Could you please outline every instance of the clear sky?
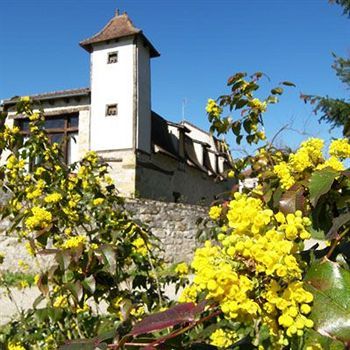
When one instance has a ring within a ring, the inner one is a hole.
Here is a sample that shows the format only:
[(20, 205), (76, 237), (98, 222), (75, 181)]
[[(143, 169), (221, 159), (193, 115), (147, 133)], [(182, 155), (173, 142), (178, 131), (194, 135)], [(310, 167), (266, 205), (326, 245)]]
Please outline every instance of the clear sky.
[[(265, 117), (266, 134), (270, 137), (282, 126), (293, 122), (292, 127), (314, 136), (329, 138), (328, 125), (318, 123), (309, 106), (304, 104), (299, 97), (300, 92), (307, 93), (343, 97), (350, 95), (331, 70), (332, 52), (345, 56), (350, 55), (350, 20), (342, 15), (342, 8), (325, 0), (205, 0), (180, 0), (174, 1), (157, 0), (0, 0), (0, 99), (29, 94), (89, 86), (89, 54), (78, 46), (78, 42), (94, 34), (102, 28), (114, 14), (116, 8), (127, 12), (137, 27), (141, 28), (160, 53), (160, 57), (152, 60), (152, 109), (172, 121), (180, 121), (182, 117), (182, 104), (186, 99), (185, 118), (205, 129), (209, 127), (205, 112), (206, 101), (210, 97), (214, 98), (227, 92), (225, 84), (227, 77), (238, 71), (256, 72), (261, 70), (271, 78), (271, 82), (264, 80), (264, 85), (270, 88), (282, 80), (292, 81), (298, 86), (287, 90), (280, 104), (271, 108)], [(295, 147), (305, 136), (290, 130), (280, 136), (278, 142)]]

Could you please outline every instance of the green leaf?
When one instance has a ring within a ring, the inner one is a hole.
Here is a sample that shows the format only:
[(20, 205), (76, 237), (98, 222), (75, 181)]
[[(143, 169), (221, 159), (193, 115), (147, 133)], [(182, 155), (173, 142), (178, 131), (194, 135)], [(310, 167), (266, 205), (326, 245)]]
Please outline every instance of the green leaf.
[(303, 349), (305, 349), (309, 346), (311, 347), (317, 343), (320, 344), (322, 349), (325, 350), (344, 350), (344, 344), (338, 341), (332, 339), (328, 337), (323, 336), (317, 332), (311, 329), (310, 329), (305, 332), (304, 340)]
[(336, 238), (339, 229), (344, 225), (350, 221), (350, 213), (345, 213), (333, 219), (332, 226), (328, 233), (327, 232), (327, 237), (328, 239), (332, 239)]
[(297, 86), (293, 83), (288, 81), (284, 81), (280, 84), (282, 84), (286, 86), (291, 86), (295, 87)]
[(278, 95), (276, 94), (280, 95), (282, 94), (284, 90), (283, 89), (283, 88), (278, 87), (273, 89), (272, 88), (271, 93), (274, 95)]
[(95, 279), (93, 275), (90, 276), (86, 278), (82, 281), (82, 286), (87, 290), (92, 293), (94, 293), (96, 288), (96, 283)]
[(115, 249), (110, 245), (106, 244), (100, 247), (101, 251), (102, 252), (105, 259), (106, 266), (106, 270), (113, 274), (116, 272), (116, 256)]
[(340, 267), (337, 263), (326, 260), (312, 264), (305, 277), (305, 286), (314, 296), (314, 301), (310, 317), (314, 322), (314, 329), (324, 336), (339, 340), (345, 343), (350, 341), (350, 277), (350, 272)]
[(328, 192), (331, 188), (334, 181), (337, 176), (339, 176), (339, 172), (330, 169), (330, 168), (326, 168), (319, 171), (315, 171), (312, 175), (309, 182), (310, 200), (312, 205), (315, 206), (322, 195)]

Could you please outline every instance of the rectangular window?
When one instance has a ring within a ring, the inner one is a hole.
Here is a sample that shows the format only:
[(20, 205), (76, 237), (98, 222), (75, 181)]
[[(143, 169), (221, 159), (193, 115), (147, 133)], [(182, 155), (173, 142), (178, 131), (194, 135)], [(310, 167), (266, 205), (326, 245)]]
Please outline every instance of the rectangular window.
[(117, 104), (113, 104), (111, 105), (107, 105), (106, 108), (106, 116), (116, 116), (118, 113), (118, 106)]
[[(72, 162), (77, 160), (77, 142), (79, 126), (79, 113), (71, 113), (69, 114), (63, 114), (54, 116), (50, 116), (46, 117), (44, 124), (44, 128), (50, 141), (53, 143), (59, 144), (61, 148), (63, 157), (65, 162), (69, 164)], [(16, 125), (20, 128), (22, 135), (26, 138), (30, 135), (29, 126), (29, 119), (16, 119)]]
[(110, 64), (117, 63), (118, 61), (118, 52), (116, 51), (117, 52), (112, 52), (108, 53), (108, 58), (107, 63)]

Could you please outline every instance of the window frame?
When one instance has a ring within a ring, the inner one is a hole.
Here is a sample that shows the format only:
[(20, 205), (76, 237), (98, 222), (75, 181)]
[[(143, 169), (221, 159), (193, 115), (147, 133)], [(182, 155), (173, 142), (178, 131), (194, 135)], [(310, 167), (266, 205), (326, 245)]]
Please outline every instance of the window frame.
[[(113, 103), (115, 104), (107, 104), (106, 107), (105, 116), (108, 117), (114, 117), (118, 116), (118, 103)], [(115, 112), (114, 114), (110, 114), (109, 111), (110, 108), (115, 108)]]
[(113, 52), (108, 52), (107, 59), (107, 64), (113, 64), (118, 63), (119, 58), (118, 51), (111, 51)]
[[(51, 141), (52, 135), (63, 134), (61, 143), (59, 143), (62, 148), (63, 159), (66, 164), (68, 164), (68, 150), (69, 136), (72, 134), (79, 134), (79, 112), (75, 112), (71, 113), (67, 113), (47, 116), (45, 116), (45, 120), (52, 119), (63, 119), (63, 127), (44, 129), (49, 140)], [(29, 118), (16, 118), (14, 124), (20, 128), (20, 134), (26, 137), (30, 137), (30, 130), (23, 130), (21, 123), (25, 122), (29, 122)], [(73, 116), (78, 118), (78, 123), (75, 127), (70, 125), (70, 120)]]

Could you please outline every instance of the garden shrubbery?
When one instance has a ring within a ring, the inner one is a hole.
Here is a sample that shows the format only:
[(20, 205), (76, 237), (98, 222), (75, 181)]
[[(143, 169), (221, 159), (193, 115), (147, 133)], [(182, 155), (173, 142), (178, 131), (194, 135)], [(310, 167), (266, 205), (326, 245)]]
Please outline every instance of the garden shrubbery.
[[(2, 127), (1, 149), (10, 153), (0, 171), (3, 191), (9, 194), (9, 204), (2, 208), (1, 216), (11, 221), (8, 233), (15, 233), (20, 241), (24, 241), (33, 259), (39, 254), (53, 256), (52, 264), (34, 278), (41, 295), (30, 310), (0, 329), (0, 342), (12, 350), (29, 349), (104, 349), (261, 349), (281, 350), (348, 349), (350, 345), (350, 275), (349, 271), (350, 253), (349, 231), (350, 223), (350, 174), (346, 167), (346, 160), (350, 158), (350, 144), (347, 139), (333, 140), (325, 154), (323, 140), (312, 138), (303, 142), (295, 152), (278, 148), (264, 140), (263, 115), (283, 92), (282, 86), (294, 86), (288, 81), (273, 89), (266, 99), (256, 98), (261, 72), (249, 77), (244, 73), (238, 73), (228, 80), (229, 93), (208, 101), (207, 110), (213, 133), (226, 134), (232, 131), (238, 143), (244, 139), (249, 145), (264, 141), (255, 154), (235, 161), (230, 174), (242, 179), (247, 167), (259, 183), (254, 189), (233, 190), (229, 199), (211, 206), (209, 214), (213, 224), (204, 234), (205, 243), (195, 251), (190, 267), (183, 263), (169, 269), (157, 255), (157, 241), (145, 227), (130, 218), (108, 175), (108, 167), (91, 151), (79, 162), (67, 167), (61, 160), (59, 147), (49, 142), (42, 127), (43, 115), (32, 111), (30, 101), (24, 97), (19, 104), (19, 112), (30, 118), (31, 137), (25, 141), (17, 128)], [(164, 285), (171, 282), (184, 287), (177, 302), (166, 300)], [(321, 239), (323, 247), (316, 243), (306, 251), (304, 242), (311, 238)], [(104, 302), (107, 307), (106, 312), (98, 312), (93, 307)], [(237, 113), (238, 117), (224, 116), (227, 111)]]

